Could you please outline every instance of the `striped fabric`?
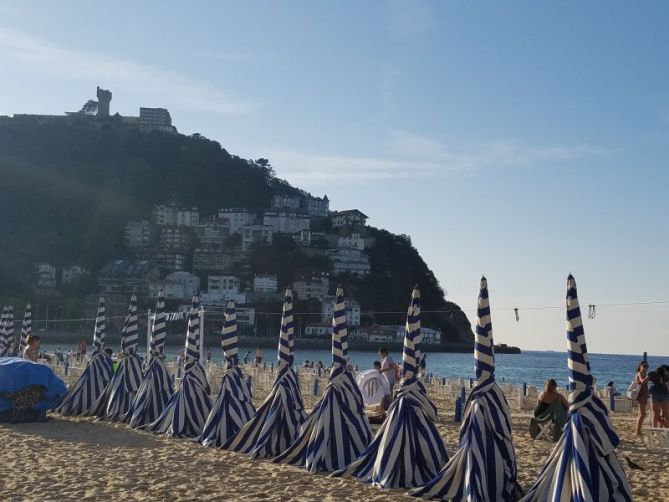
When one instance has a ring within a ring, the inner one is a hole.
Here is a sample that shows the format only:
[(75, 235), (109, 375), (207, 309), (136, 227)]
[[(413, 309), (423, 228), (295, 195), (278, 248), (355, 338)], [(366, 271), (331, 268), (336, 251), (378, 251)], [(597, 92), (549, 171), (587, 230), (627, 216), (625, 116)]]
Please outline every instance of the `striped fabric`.
[(176, 437), (199, 438), (211, 410), (212, 404), (210, 396), (210, 389), (204, 369), (200, 363), (199, 341), (201, 336), (199, 299), (197, 295), (193, 297), (188, 320), (188, 326), (185, 349), (186, 356), (185, 373), (180, 386), (173, 395), (156, 421), (145, 427), (146, 429), (156, 433), (161, 433)]
[(201, 440), (205, 446), (216, 447), (221, 447), (247, 423), (255, 413), (249, 386), (245, 380), (241, 369), (238, 364), (238, 341), (235, 302), (230, 300), (225, 312), (225, 319), (221, 337), (221, 342), (226, 362), (226, 367), (223, 374), (219, 392), (204, 427)]
[(151, 349), (150, 360), (142, 382), (128, 414), (130, 427), (134, 428), (151, 423), (158, 419), (174, 392), (174, 386), (164, 361), (163, 351), (166, 337), (165, 303), (162, 289), (159, 293), (152, 325), (150, 344)]
[(8, 306), (3, 306), (2, 316), (0, 318), (0, 357), (8, 356), (9, 351), (10, 343), (5, 336), (5, 325), (7, 320), (8, 312)]
[(267, 397), (258, 409), (255, 416), (244, 425), (237, 434), (223, 445), (224, 449), (250, 454), (254, 458), (264, 458), (275, 457), (283, 452), (295, 441), (306, 416), (296, 373), (293, 368), (293, 299), (291, 290), (287, 289), (285, 294), (278, 352), (278, 371), (273, 385)]
[(399, 389), (383, 423), (369, 446), (363, 452), (359, 459), (343, 470), (335, 472), (332, 476), (354, 477), (384, 488), (409, 488), (423, 485), (432, 479), (448, 459), (446, 448), (434, 424), (437, 414), (436, 405), (428, 398), (426, 388), (417, 378), (417, 362), (420, 356), (420, 292), (414, 287), (407, 317), (402, 367), (403, 375)]
[(323, 395), (301, 428), (300, 434), (291, 447), (273, 461), (280, 463), (285, 463), (306, 468), (308, 472), (331, 472), (344, 468), (356, 459), (372, 439), (368, 422), (365, 416), (363, 398), (352, 374), (347, 367), (347, 332), (345, 302), (342, 289), (338, 287), (334, 306), (332, 344), (333, 365), (328, 384)]
[(484, 276), (481, 280), (478, 302), (474, 357), (475, 357), (476, 384), (469, 397), (460, 431), (459, 449), (434, 479), (423, 486), (410, 492), (412, 496), (449, 501), (497, 501), (504, 502), (516, 500), (516, 462), (512, 438), (509, 406), (494, 377), (494, 364), (493, 341), (487, 283)]
[(12, 355), (10, 354), (14, 333), (14, 309), (12, 305), (8, 305), (3, 326), (2, 335), (2, 340), (0, 348), (0, 357)]
[(32, 317), (31, 304), (27, 304), (26, 308), (24, 312), (24, 316), (21, 333), (19, 349), (18, 354), (21, 358), (24, 350), (27, 344), (27, 337), (31, 334), (32, 330)]
[(56, 411), (61, 414), (67, 416), (89, 415), (94, 414), (93, 405), (103, 393), (105, 389), (111, 380), (113, 372), (113, 364), (111, 358), (103, 351), (105, 332), (105, 299), (100, 297), (95, 324), (93, 353), (90, 361), (77, 382), (69, 387), (68, 392)]
[(98, 418), (116, 421), (127, 421), (129, 418), (128, 414), (142, 381), (142, 367), (140, 359), (136, 353), (138, 341), (137, 308), (137, 299), (134, 294), (131, 298), (121, 335), (121, 343), (123, 355), (116, 372), (102, 394), (92, 408)]
[(522, 501), (632, 501), (631, 491), (624, 471), (615, 453), (615, 448), (620, 442), (611, 422), (606, 406), (593, 394), (593, 379), (590, 369), (575, 280), (570, 274), (567, 281), (567, 296), (566, 300), (568, 360), (570, 387), (568, 419), (564, 431), (536, 481)]

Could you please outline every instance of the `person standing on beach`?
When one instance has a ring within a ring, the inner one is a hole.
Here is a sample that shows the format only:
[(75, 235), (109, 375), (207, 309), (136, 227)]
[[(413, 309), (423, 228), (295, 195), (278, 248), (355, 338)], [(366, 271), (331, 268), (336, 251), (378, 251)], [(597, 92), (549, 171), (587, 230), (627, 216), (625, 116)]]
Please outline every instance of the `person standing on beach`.
[(382, 358), (381, 363), (381, 369), (379, 370), (386, 379), (389, 385), (390, 391), (390, 395), (392, 396), (393, 391), (396, 380), (396, 366), (386, 347), (381, 347), (378, 352), (379, 356)]
[(641, 429), (647, 413), (647, 406), (649, 394), (648, 389), (648, 362), (643, 361), (638, 365), (635, 377), (635, 381), (638, 387), (638, 393), (636, 400), (639, 406), (636, 429), (636, 435), (641, 436), (642, 434)]

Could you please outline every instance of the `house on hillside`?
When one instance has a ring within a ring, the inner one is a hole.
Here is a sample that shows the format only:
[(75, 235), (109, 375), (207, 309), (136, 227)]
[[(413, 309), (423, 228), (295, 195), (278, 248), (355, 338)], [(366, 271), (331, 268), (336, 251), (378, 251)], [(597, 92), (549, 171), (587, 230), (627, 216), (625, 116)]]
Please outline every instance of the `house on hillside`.
[(153, 263), (144, 260), (140, 261), (136, 260), (113, 260), (103, 266), (98, 275), (98, 285), (101, 294), (108, 295), (120, 295), (129, 296), (135, 293), (142, 298), (148, 294), (148, 287), (150, 282), (158, 280), (159, 276), (159, 270)]
[(351, 210), (335, 211), (330, 214), (332, 221), (332, 227), (335, 229), (353, 231), (359, 231), (364, 227), (368, 218), (364, 213), (356, 209)]

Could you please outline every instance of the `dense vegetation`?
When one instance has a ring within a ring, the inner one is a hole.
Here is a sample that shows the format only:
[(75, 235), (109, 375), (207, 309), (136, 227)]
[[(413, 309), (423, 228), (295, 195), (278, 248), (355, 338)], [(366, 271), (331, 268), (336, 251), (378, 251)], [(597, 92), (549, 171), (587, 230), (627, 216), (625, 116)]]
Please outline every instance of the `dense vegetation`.
[[(267, 160), (249, 161), (230, 154), (217, 143), (198, 135), (189, 136), (141, 132), (134, 128), (120, 126), (114, 118), (101, 122), (89, 117), (73, 117), (69, 120), (40, 124), (0, 117), (0, 239), (0, 297), (30, 296), (34, 262), (43, 260), (60, 267), (77, 263), (96, 271), (109, 259), (130, 256), (122, 241), (124, 224), (131, 219), (148, 219), (154, 204), (172, 201), (189, 206), (199, 206), (201, 215), (213, 214), (220, 207), (265, 208), (275, 193), (296, 193), (300, 190), (277, 178)], [(362, 304), (367, 312), (405, 311), (412, 286), (417, 283), (422, 291), (424, 305), (431, 310), (454, 310), (455, 314), (430, 314), (425, 317), (431, 326), (441, 326), (448, 338), (471, 340), (469, 323), (456, 305), (446, 302), (438, 282), (407, 237), (395, 235), (383, 230), (369, 229), (377, 244), (369, 251), (373, 272), (364, 279), (342, 276), (338, 278)], [(308, 257), (301, 254), (289, 239), (277, 239), (272, 247), (254, 249), (250, 262), (250, 272), (277, 273), (281, 284), (285, 284), (303, 272), (329, 270), (328, 260), (322, 256)], [(402, 314), (375, 314), (366, 318), (366, 322), (403, 323)], [(64, 295), (72, 302), (96, 288), (93, 280)]]

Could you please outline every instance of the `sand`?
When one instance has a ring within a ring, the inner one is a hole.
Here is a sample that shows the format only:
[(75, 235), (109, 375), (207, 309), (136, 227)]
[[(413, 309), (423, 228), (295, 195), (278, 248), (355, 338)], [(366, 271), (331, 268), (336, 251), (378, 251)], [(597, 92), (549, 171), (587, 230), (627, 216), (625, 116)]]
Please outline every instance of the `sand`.
[[(0, 424), (0, 501), (78, 501), (83, 500), (150, 501), (251, 500), (284, 501), (375, 501), (410, 500), (402, 490), (381, 490), (356, 481), (330, 478), (324, 475), (311, 475), (300, 469), (261, 460), (252, 461), (245, 455), (202, 447), (196, 443), (129, 430), (125, 426), (95, 421), (90, 418), (66, 418), (51, 414), (48, 423), (32, 424)], [(666, 468), (667, 451), (648, 451), (644, 438), (633, 437), (634, 419), (631, 413), (614, 414), (614, 422), (622, 439), (618, 454), (623, 462), (636, 500), (669, 500), (669, 472)], [(553, 447), (552, 442), (532, 440), (527, 432), (528, 414), (516, 409), (512, 418), (520, 484), (526, 489), (531, 485)], [(455, 452), (459, 427), (453, 420), (453, 396), (435, 391), (433, 395), (441, 411), (438, 426), (450, 453)], [(256, 401), (262, 398), (266, 386), (261, 375), (256, 375)], [(628, 456), (646, 470), (630, 470), (622, 458)], [(303, 383), (306, 405), (311, 406), (316, 398), (307, 394), (309, 383)]]

